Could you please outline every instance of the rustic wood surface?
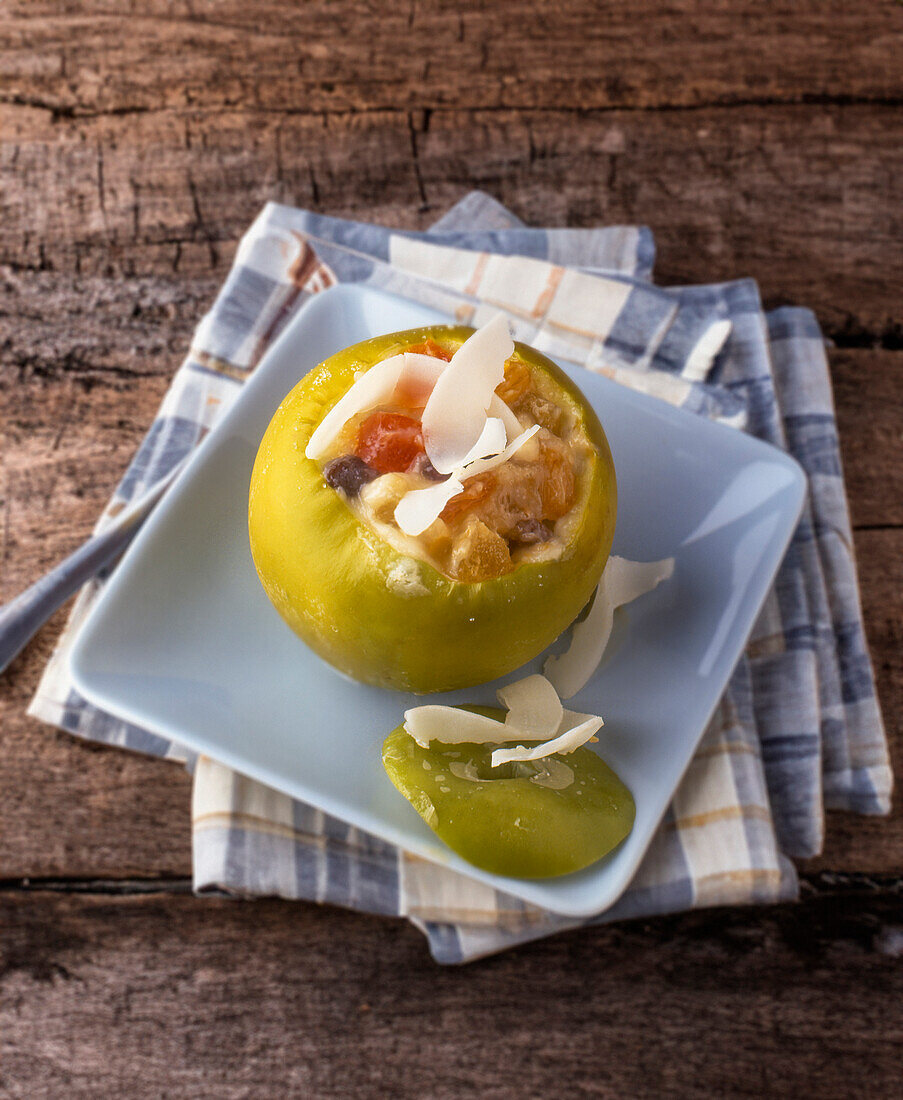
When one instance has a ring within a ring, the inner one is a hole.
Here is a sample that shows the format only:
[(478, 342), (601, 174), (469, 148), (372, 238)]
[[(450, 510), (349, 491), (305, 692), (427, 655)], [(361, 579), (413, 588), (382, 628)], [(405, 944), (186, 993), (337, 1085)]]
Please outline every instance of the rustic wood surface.
[(858, 891), (764, 912), (722, 911), (575, 932), (457, 971), (424, 965), (422, 938), (405, 923), (272, 900), (247, 905), (161, 894), (102, 897), (23, 892), (0, 899), (0, 917), (11, 930), (4, 994), (11, 1009), (2, 1037), (10, 1096), (184, 1096), (214, 1100), (267, 1096), (446, 1098), (606, 1096), (631, 1097), (798, 1096), (898, 1096), (903, 1021), (893, 1007), (903, 994), (903, 931), (886, 927), (899, 916), (899, 900)]
[[(9, 0), (0, 12), (0, 602), (9, 598), (81, 543), (136, 447), (249, 222), (268, 198), (414, 228), (425, 226), (471, 187), (485, 187), (532, 224), (648, 223), (658, 242), (657, 278), (671, 283), (755, 276), (767, 302), (810, 305), (835, 345), (830, 355), (869, 639), (898, 773), (903, 759), (903, 334), (899, 299), (903, 276), (903, 4), (889, 2), (591, 2), (462, 4), (415, 0), (396, 8), (358, 0), (331, 3)], [(881, 820), (831, 814), (824, 854), (802, 868), (805, 898), (798, 906), (689, 915), (571, 934), (454, 972), (437, 969), (409, 926), (301, 904), (191, 899), (187, 775), (177, 766), (81, 743), (27, 719), (23, 712), (65, 616), (61, 611), (0, 680), (0, 1021), (2, 1096), (528, 1096), (897, 1095), (902, 1070), (903, 813)]]

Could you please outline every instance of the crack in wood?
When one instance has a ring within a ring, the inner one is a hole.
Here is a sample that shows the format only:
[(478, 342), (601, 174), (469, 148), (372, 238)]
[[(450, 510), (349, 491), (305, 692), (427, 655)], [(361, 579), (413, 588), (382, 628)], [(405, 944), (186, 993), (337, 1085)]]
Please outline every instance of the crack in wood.
[(421, 201), (421, 212), (430, 209), (420, 167), (417, 135), (412, 111), (406, 113), (411, 148), (413, 168)]
[(190, 172), (187, 176), (188, 189), (191, 197), (196, 226), (207, 243), (209, 248), (211, 268), (217, 268), (219, 263), (219, 256), (215, 239), (202, 214), (200, 204), (197, 186)]
[(114, 879), (37, 877), (39, 878), (0, 879), (0, 893), (41, 892), (121, 896), (164, 894), (191, 894), (193, 881), (188, 877)]
[(97, 152), (97, 188), (99, 205), (106, 222), (106, 208), (104, 178), (104, 156), (102, 143), (98, 141), (96, 146)]
[[(192, 892), (192, 879), (182, 876), (116, 879), (81, 877), (35, 877), (0, 879), (0, 893), (26, 893), (45, 892), (121, 896), (152, 894), (183, 894)], [(811, 873), (800, 872), (802, 900), (828, 897), (903, 896), (903, 874), (878, 874), (825, 870)]]
[[(417, 102), (415, 110), (456, 110), (480, 114), (529, 112), (572, 114), (580, 117), (610, 114), (650, 114), (666, 112), (701, 112), (723, 109), (746, 109), (804, 107), (846, 107), (869, 106), (892, 109), (903, 107), (903, 96), (817, 93), (799, 93), (786, 96), (741, 97), (726, 95), (684, 102), (637, 103), (627, 101), (589, 107), (576, 103), (559, 102), (554, 105), (524, 103), (516, 99), (469, 104), (451, 109), (442, 98)], [(234, 115), (250, 114), (319, 117), (325, 114), (337, 118), (370, 115), (405, 115), (409, 110), (389, 104), (370, 106), (303, 107), (261, 104), (246, 107), (237, 99), (211, 104), (189, 103), (180, 106), (135, 104), (99, 109), (91, 109), (16, 94), (0, 98), (0, 106), (23, 107), (49, 112), (52, 122), (67, 120), (93, 120), (141, 114), (156, 114), (204, 116), (221, 114), (225, 110)], [(313, 87), (322, 86), (322, 82), (310, 82)]]
[[(3, 511), (3, 532), (2, 547), (0, 547), (0, 562), (6, 563), (9, 558), (12, 546), (11, 541), (11, 519), (12, 497), (6, 490), (5, 477), (2, 489), (3, 495), (2, 503)], [(11, 595), (11, 592), (5, 595)]]

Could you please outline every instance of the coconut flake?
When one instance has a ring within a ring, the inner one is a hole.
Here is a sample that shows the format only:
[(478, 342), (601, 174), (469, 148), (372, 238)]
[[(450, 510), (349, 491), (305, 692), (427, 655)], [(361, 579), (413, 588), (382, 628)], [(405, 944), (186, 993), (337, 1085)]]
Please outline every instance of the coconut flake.
[(484, 428), (476, 444), (462, 462), (462, 469), (469, 463), (488, 456), (501, 453), (506, 448), (507, 438), (505, 426), (501, 419), (491, 417), (486, 420)]
[(351, 387), (327, 413), (312, 435), (305, 449), (305, 457), (316, 459), (326, 452), (333, 441), (350, 418), (374, 406), (388, 401), (394, 392), (404, 365), (404, 355), (400, 354), (377, 363), (353, 383)]
[[(529, 730), (521, 730), (489, 717), (456, 707), (436, 704), (429, 704), (404, 711), (404, 728), (417, 744), (426, 749), (433, 740), (448, 744), (472, 743), (479, 744), (503, 744), (514, 740), (535, 741), (542, 740), (542, 735), (531, 734)], [(596, 722), (601, 726), (603, 721), (598, 716), (563, 710), (561, 721), (556, 730), (556, 741), (566, 734), (587, 723)]]
[(521, 745), (513, 747), (494, 750), (491, 757), (491, 767), (497, 767), (507, 762), (537, 760), (558, 753), (571, 753), (590, 741), (604, 724), (602, 718), (593, 715), (585, 721), (564, 731), (552, 739), (530, 748)]
[(633, 562), (617, 556), (611, 556), (607, 563), (587, 618), (573, 626), (571, 642), (567, 650), (559, 656), (551, 656), (545, 661), (544, 672), (563, 698), (570, 698), (582, 689), (592, 676), (604, 655), (611, 633), (615, 608), (629, 603), (652, 590), (673, 574), (674, 558), (648, 563)]
[[(490, 757), (493, 768), (508, 762), (541, 760), (557, 753), (566, 754), (574, 751), (593, 739), (604, 723), (601, 717), (563, 709), (552, 684), (541, 675), (534, 675), (499, 689), (498, 698), (509, 710), (504, 722), (463, 709), (441, 705), (428, 705), (409, 709), (404, 716), (404, 728), (416, 743), (424, 748), (437, 741), (444, 744), (474, 743), (499, 745), (515, 740), (542, 741), (530, 749), (524, 745), (495, 749)], [(554, 730), (555, 736), (548, 740), (541, 740)], [(453, 762), (451, 771), (458, 775)]]
[(400, 529), (409, 536), (416, 536), (428, 528), (439, 516), (448, 502), (464, 490), (464, 480), (488, 471), (505, 462), (525, 444), (540, 428), (537, 424), (519, 436), (499, 453), (486, 458), (477, 459), (458, 469), (445, 481), (424, 489), (412, 490), (403, 496), (395, 509), (394, 518)]
[(452, 476), (444, 481), (423, 489), (409, 491), (400, 500), (394, 511), (395, 522), (404, 533), (413, 537), (420, 535), (437, 519), (449, 501), (463, 491), (464, 486), (458, 479)]
[(513, 440), (524, 428), (517, 417), (511, 409), (495, 392), (488, 408), (488, 415), (502, 420), (506, 428), (507, 442)]
[(404, 728), (416, 743), (424, 748), (428, 748), (431, 742), (436, 741), (446, 744), (473, 743), (485, 743), (500, 744), (509, 738), (505, 725), (495, 719), (458, 708), (441, 705), (426, 705), (407, 710), (404, 715)]
[(390, 357), (375, 364), (359, 377), (339, 400), (326, 414), (313, 433), (305, 449), (305, 456), (316, 460), (327, 451), (346, 423), (353, 417), (379, 405), (390, 403), (398, 390), (404, 390), (407, 395), (427, 402), (437, 382), (447, 365), (444, 361), (419, 353), (404, 352)]
[(564, 712), (560, 699), (553, 685), (542, 675), (536, 674), (504, 686), (497, 691), (497, 697), (508, 712), (505, 719), (505, 726), (516, 735), (528, 733), (539, 739), (547, 738), (556, 733), (561, 725)]
[(462, 464), (480, 438), (495, 389), (504, 380), (504, 363), (515, 351), (504, 314), (497, 314), (494, 318), (471, 335), (457, 350), (434, 386), (422, 416), (423, 436), (427, 455), (436, 470), (442, 473), (451, 473)]
[(497, 454), (475, 460), (455, 471), (453, 475), (462, 481), (487, 472), (506, 462), (518, 451), (540, 430), (540, 425), (533, 425), (514, 439), (504, 450)]
[(425, 406), (436, 383), (447, 366), (447, 362), (436, 357), (414, 352), (405, 352), (403, 369), (398, 381), (393, 397), (397, 398), (401, 393), (410, 400), (406, 402), (416, 406)]

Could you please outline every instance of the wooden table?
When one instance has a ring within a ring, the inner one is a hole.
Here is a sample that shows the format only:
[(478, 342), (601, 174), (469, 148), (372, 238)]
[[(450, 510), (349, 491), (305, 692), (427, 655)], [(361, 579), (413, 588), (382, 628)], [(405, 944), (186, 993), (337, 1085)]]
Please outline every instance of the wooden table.
[[(8, 599), (81, 543), (136, 447), (249, 222), (268, 198), (408, 227), (425, 227), (471, 187), (485, 187), (532, 224), (648, 223), (658, 239), (657, 279), (665, 283), (756, 277), (767, 302), (811, 305), (834, 343), (831, 358), (869, 638), (897, 765), (903, 736), (903, 328), (900, 321), (903, 278), (903, 7), (898, 3), (785, 0), (779, 2), (487, 3), (260, 2), (8, 0), (0, 8), (0, 395), (2, 498), (0, 600)], [(298, 903), (196, 899), (189, 896), (189, 779), (179, 767), (81, 743), (27, 719), (23, 712), (64, 618), (60, 614), (32, 643), (0, 684), (3, 774), (0, 807), (3, 1086), (8, 1096), (270, 1096), (479, 1097), (796, 1095), (899, 1096), (903, 1037), (903, 821), (832, 815), (824, 856), (802, 867), (804, 902), (777, 908), (704, 912), (568, 934), (458, 971), (435, 967), (419, 934), (406, 924)]]

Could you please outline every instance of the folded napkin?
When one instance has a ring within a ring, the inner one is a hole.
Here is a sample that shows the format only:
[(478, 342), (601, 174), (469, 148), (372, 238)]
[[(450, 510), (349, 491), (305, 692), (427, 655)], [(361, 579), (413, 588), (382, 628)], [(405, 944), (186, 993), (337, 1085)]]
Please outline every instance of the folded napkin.
[(105, 529), (195, 446), (227, 408), (276, 335), (304, 300), (338, 282), (365, 282), (440, 309), (463, 322), (479, 324), (500, 309), (507, 313), (518, 339), (681, 407), (750, 432), (792, 453), (808, 474), (810, 495), (788, 553), (718, 709), (631, 886), (614, 907), (587, 922), (556, 916), (403, 851), (151, 733), (102, 713), (78, 696), (69, 678), (67, 654), (106, 577), (98, 577), (81, 592), (29, 710), (32, 715), (85, 738), (184, 761), (193, 771), (193, 848), (195, 890), (303, 898), (409, 919), (426, 933), (434, 957), (443, 964), (467, 961), (571, 926), (706, 906), (769, 902), (796, 897), (798, 885), (791, 857), (810, 857), (822, 848), (825, 807), (875, 814), (888, 813), (892, 776), (863, 627), (824, 343), (813, 314), (800, 308), (763, 313), (756, 285), (748, 280), (707, 287), (658, 289), (650, 281), (654, 249), (650, 233), (644, 228), (529, 229), (488, 196), (474, 191), (426, 233), (395, 231), (269, 203), (242, 240), (232, 269), (210, 313), (204, 318), (147, 437), (97, 526)]

